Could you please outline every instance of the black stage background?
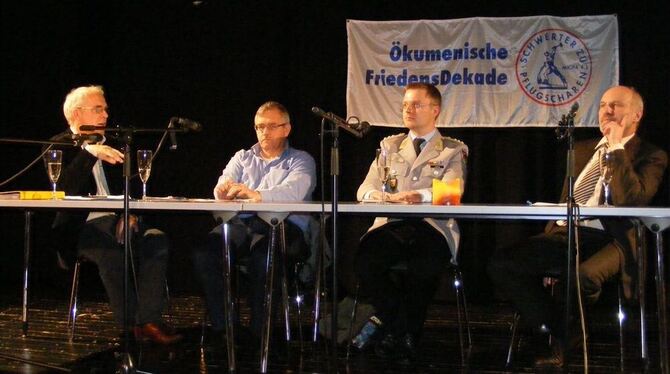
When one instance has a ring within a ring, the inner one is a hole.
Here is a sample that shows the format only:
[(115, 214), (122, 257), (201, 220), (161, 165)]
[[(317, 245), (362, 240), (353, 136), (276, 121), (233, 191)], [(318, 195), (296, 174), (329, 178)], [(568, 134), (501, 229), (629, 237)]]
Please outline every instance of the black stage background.
[[(156, 161), (149, 185), (149, 194), (211, 198), (211, 190), (224, 165), (234, 152), (255, 142), (252, 122), (256, 107), (270, 98), (284, 103), (292, 113), (292, 146), (307, 150), (319, 161), (319, 120), (309, 110), (315, 105), (344, 116), (347, 60), (346, 19), (386, 20), (407, 19), (448, 19), (479, 16), (575, 15), (618, 14), (620, 31), (622, 83), (636, 86), (646, 99), (646, 114), (640, 133), (666, 150), (670, 149), (667, 122), (670, 116), (667, 20), (658, 2), (594, 2), (522, 1), (493, 2), (413, 1), (336, 2), (182, 1), (1, 1), (2, 26), (2, 87), (0, 137), (44, 139), (66, 128), (61, 104), (71, 88), (92, 83), (104, 85), (111, 110), (110, 125), (164, 127), (172, 115), (200, 120), (205, 130), (199, 135), (180, 136), (178, 152), (163, 151)], [(555, 140), (553, 129), (452, 129), (442, 131), (465, 142), (471, 149), (465, 203), (523, 203), (529, 201), (556, 201), (565, 171), (565, 145)], [(484, 269), (492, 251), (542, 229), (541, 222), (463, 222), (462, 262), (472, 299), (485, 303), (493, 296)], [(170, 278), (173, 289), (187, 293), (196, 292), (189, 249), (214, 225), (211, 217), (199, 213), (159, 217), (173, 241)], [(3, 209), (0, 214), (0, 231), (2, 240), (1, 305), (19, 298), (23, 246), (22, 213)], [(341, 201), (352, 201), (380, 139), (399, 130), (377, 128), (362, 141), (343, 133), (341, 137)], [(67, 293), (67, 273), (54, 270), (53, 257), (41, 235), (50, 225), (50, 212), (38, 212), (35, 218), (36, 243), (33, 265), (34, 289), (54, 296)], [(351, 284), (349, 263), (357, 240), (371, 219), (360, 217), (343, 217), (341, 246), (343, 282)], [(39, 146), (0, 145), (2, 181), (16, 172), (39, 154)], [(49, 188), (45, 173), (40, 165), (1, 190)], [(653, 204), (670, 207), (670, 190), (667, 179)], [(154, 148), (157, 136), (138, 137), (136, 146)], [(578, 139), (598, 134), (597, 129), (578, 129)]]

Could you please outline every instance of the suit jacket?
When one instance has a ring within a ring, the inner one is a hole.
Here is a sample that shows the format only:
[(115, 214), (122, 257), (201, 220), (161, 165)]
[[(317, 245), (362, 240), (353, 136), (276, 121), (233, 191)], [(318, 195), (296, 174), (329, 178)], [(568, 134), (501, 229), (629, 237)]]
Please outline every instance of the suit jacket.
[[(614, 174), (610, 185), (613, 205), (618, 206), (647, 206), (654, 196), (662, 180), (667, 163), (667, 153), (651, 144), (642, 140), (636, 135), (625, 144), (623, 150), (612, 150)], [(616, 239), (611, 245), (618, 246), (623, 250), (624, 258), (621, 269), (621, 273), (625, 296), (630, 299), (635, 294), (637, 277), (637, 260), (638, 256), (635, 229), (631, 221), (624, 218), (609, 218), (600, 220), (606, 232)], [(578, 176), (592, 157), (600, 138), (575, 143), (575, 169)], [(566, 177), (562, 192), (561, 201), (566, 201), (568, 185)], [(555, 228), (555, 222), (551, 221), (546, 227), (547, 233)]]
[[(96, 185), (92, 170), (98, 159), (81, 147), (57, 147), (63, 151), (63, 165), (60, 177), (57, 184), (58, 190), (64, 191), (67, 196), (87, 196), (91, 194), (96, 194)], [(64, 210), (57, 212), (52, 227), (53, 242), (62, 258), (69, 264), (73, 263), (77, 254), (77, 244), (80, 232), (86, 222), (89, 211)], [(103, 167), (111, 194), (118, 195), (122, 193), (122, 164), (112, 165), (103, 162)], [(68, 130), (51, 138), (55, 141), (71, 141), (72, 132)]]
[[(398, 134), (383, 139), (380, 144), (381, 148), (387, 150), (391, 157), (391, 173), (397, 176), (397, 191), (431, 191), (433, 179), (439, 179), (443, 181), (450, 181), (457, 178), (461, 178), (461, 190), (465, 182), (468, 147), (462, 142), (452, 138), (442, 136), (438, 133), (431, 140), (427, 142), (419, 156), (416, 156), (411, 139), (407, 134)], [(460, 232), (457, 224), (454, 219), (442, 220), (423, 218), (446, 238), (452, 257), (452, 262), (456, 263)], [(374, 160), (366, 177), (357, 192), (357, 200), (362, 201), (366, 193), (373, 190), (381, 191), (381, 183)], [(369, 232), (382, 226), (390, 220), (385, 217), (377, 217)]]

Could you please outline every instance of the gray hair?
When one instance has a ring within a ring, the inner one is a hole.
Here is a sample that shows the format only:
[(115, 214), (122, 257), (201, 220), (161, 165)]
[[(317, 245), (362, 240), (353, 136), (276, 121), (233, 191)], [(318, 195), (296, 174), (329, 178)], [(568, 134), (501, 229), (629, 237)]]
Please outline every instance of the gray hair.
[(88, 86), (84, 86), (76, 88), (71, 90), (66, 97), (65, 101), (63, 105), (63, 112), (66, 119), (69, 125), (73, 125), (74, 116), (74, 112), (77, 108), (87, 96), (94, 94), (104, 95), (104, 92), (102, 86), (96, 85), (92, 85)]
[(290, 122), (290, 118), (289, 113), (286, 107), (280, 103), (275, 101), (268, 101), (261, 105), (256, 112), (256, 116), (260, 115), (270, 110), (274, 109), (280, 112), (283, 116), (286, 122)]

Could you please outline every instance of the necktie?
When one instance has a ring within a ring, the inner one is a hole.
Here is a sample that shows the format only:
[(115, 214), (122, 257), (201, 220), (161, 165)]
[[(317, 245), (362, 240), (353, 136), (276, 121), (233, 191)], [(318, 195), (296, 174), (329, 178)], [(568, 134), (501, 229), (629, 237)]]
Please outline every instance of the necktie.
[(596, 185), (601, 174), (601, 166), (602, 160), (600, 159), (604, 156), (606, 149), (606, 145), (597, 151), (595, 156), (598, 157), (597, 161), (592, 162), (588, 170), (585, 170), (585, 174), (580, 183), (575, 189), (574, 194), (574, 199), (576, 203), (582, 205), (586, 204), (594, 192)]
[(419, 138), (418, 137), (413, 140), (413, 144), (415, 152), (417, 156), (421, 153), (421, 146), (425, 141), (425, 139)]

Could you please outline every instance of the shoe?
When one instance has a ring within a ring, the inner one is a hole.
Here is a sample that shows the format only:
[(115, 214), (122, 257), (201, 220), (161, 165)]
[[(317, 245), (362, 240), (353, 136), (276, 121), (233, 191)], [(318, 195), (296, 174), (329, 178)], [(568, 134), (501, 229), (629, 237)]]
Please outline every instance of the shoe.
[(535, 368), (562, 368), (564, 365), (564, 352), (561, 343), (556, 339), (552, 339), (552, 343), (549, 350), (547, 354), (540, 355), (536, 358), (535, 363)]
[(388, 333), (382, 338), (375, 347), (375, 354), (381, 358), (391, 359), (401, 364), (411, 364), (414, 360), (416, 356), (416, 349), (417, 339), (416, 335), (410, 333), (406, 333), (400, 336)]
[(400, 340), (395, 334), (387, 333), (375, 346), (375, 354), (379, 357), (384, 359), (388, 359), (397, 358), (396, 354), (399, 352)]
[[(539, 368), (550, 368), (548, 367), (560, 368), (564, 366), (565, 349), (571, 352), (582, 345), (583, 342), (581, 332), (581, 328), (575, 325), (570, 327), (569, 333), (567, 339), (568, 344), (564, 347), (563, 340), (558, 338), (552, 334), (545, 335), (545, 339), (551, 335), (551, 342), (549, 346), (548, 352), (538, 355), (535, 362), (535, 366)], [(588, 338), (588, 333), (586, 337)]]
[(168, 327), (153, 323), (147, 323), (143, 325), (134, 327), (134, 335), (137, 341), (149, 341), (163, 345), (169, 345), (181, 340), (183, 336), (173, 331)]
[(411, 363), (415, 358), (416, 354), (417, 336), (411, 333), (407, 333), (399, 339), (397, 349), (398, 350), (397, 355), (400, 360), (404, 362)]
[(383, 330), (383, 323), (379, 318), (375, 316), (371, 316), (361, 329), (358, 334), (351, 339), (351, 345), (356, 348), (360, 351), (364, 351), (371, 347), (379, 338), (382, 334)]

